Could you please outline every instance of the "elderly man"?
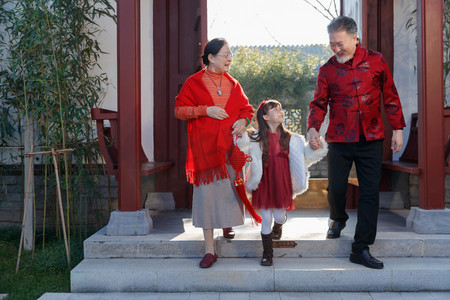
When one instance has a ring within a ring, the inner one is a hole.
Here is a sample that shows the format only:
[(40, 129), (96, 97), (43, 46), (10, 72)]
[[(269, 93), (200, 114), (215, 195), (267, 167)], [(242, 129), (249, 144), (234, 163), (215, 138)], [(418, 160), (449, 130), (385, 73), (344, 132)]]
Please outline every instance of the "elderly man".
[(383, 263), (370, 254), (368, 246), (375, 242), (379, 204), (379, 184), (381, 176), (384, 129), (381, 113), (381, 101), (391, 126), (394, 130), (391, 145), (394, 154), (400, 150), (403, 143), (402, 130), (405, 125), (400, 100), (387, 64), (380, 53), (359, 47), (357, 35), (357, 26), (354, 20), (348, 17), (341, 16), (332, 20), (328, 27), (330, 47), (334, 54), (319, 70), (314, 98), (310, 105), (310, 113), (308, 119), (308, 137), (314, 149), (320, 147), (319, 130), (329, 107), (329, 124), (326, 135), (326, 140), (329, 144), (328, 161), (328, 198), (331, 222), (327, 235), (328, 239), (338, 238), (349, 217), (345, 211), (348, 177), (353, 162), (355, 163), (359, 185), (360, 197), (358, 201), (357, 223), (349, 261), (371, 268), (380, 269), (384, 267)]

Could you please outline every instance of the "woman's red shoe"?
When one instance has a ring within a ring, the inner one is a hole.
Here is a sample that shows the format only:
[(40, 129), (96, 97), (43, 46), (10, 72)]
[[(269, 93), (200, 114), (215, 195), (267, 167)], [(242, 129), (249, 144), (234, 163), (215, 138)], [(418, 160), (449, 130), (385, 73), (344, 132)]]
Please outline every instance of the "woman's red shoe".
[(208, 268), (212, 266), (217, 260), (217, 254), (215, 254), (207, 253), (202, 259), (199, 264), (201, 268)]
[(224, 238), (233, 239), (235, 237), (235, 233), (232, 227), (227, 227), (229, 228), (225, 228), (221, 229), (223, 230), (223, 236)]

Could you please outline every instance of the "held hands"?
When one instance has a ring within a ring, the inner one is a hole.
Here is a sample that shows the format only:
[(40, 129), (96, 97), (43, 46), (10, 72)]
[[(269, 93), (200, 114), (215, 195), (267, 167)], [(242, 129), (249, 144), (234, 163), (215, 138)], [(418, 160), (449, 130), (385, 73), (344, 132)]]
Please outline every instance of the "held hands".
[[(212, 118), (219, 120), (221, 120), (225, 119), (229, 117), (225, 109), (215, 106), (208, 106), (207, 109), (207, 115)], [(239, 119), (233, 124), (232, 129), (233, 129), (232, 134), (237, 136), (240, 137), (246, 130), (246, 123), (247, 123), (245, 119)]]
[(232, 134), (237, 136), (239, 137), (243, 135), (246, 130), (246, 126), (245, 126), (247, 122), (246, 119), (239, 119), (233, 124), (232, 129), (233, 129)]
[(399, 130), (395, 130), (393, 134), (391, 144), (391, 148), (393, 151), (393, 153), (396, 153), (400, 151), (402, 147), (403, 143), (403, 130), (401, 129), (397, 129)]
[(212, 118), (219, 120), (224, 120), (222, 119), (228, 118), (228, 115), (224, 109), (216, 106), (208, 106), (207, 109), (207, 115)]
[(316, 150), (322, 147), (322, 143), (320, 140), (320, 135), (315, 128), (312, 127), (308, 130), (307, 135), (308, 133), (308, 138), (311, 149)]

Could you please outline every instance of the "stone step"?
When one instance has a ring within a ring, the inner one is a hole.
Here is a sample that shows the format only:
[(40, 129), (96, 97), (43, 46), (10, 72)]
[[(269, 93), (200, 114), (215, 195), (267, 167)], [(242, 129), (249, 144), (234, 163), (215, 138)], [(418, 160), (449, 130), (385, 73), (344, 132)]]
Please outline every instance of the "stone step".
[(221, 258), (209, 269), (198, 268), (199, 258), (165, 259), (85, 259), (71, 271), (71, 289), (72, 293), (142, 292), (248, 292), (379, 292), (445, 291), (449, 291), (450, 273), (450, 258), (436, 258), (403, 257), (399, 258), (384, 258), (385, 269), (375, 270), (351, 263), (345, 258), (275, 258), (273, 267), (260, 267), (259, 258)]
[[(171, 258), (202, 257), (204, 253), (204, 246), (202, 229), (192, 227), (191, 212), (187, 211), (157, 212), (152, 215), (155, 228), (148, 236), (107, 236), (105, 228), (84, 241), (84, 258)], [(288, 221), (283, 227), (283, 237), (281, 241), (294, 241), (298, 245), (293, 248), (276, 248), (274, 256), (279, 257), (348, 257), (353, 239), (356, 218), (356, 211), (349, 211), (350, 218), (339, 239), (326, 240), (326, 232), (328, 228), (328, 210), (296, 210), (288, 213)], [(406, 228), (406, 219), (407, 210), (396, 213), (380, 210), (377, 238), (375, 244), (370, 247), (373, 255), (381, 257), (450, 257), (450, 234), (434, 235), (417, 234)], [(248, 217), (244, 226), (235, 227), (236, 239), (228, 240), (221, 237), (221, 230), (215, 230), (216, 236), (215, 240), (217, 254), (221, 257), (233, 258), (250, 257), (259, 257), (262, 252), (262, 246), (259, 227), (254, 226)]]
[[(109, 237), (102, 239), (93, 236), (84, 242), (84, 258), (185, 258), (189, 257), (198, 258), (204, 256), (204, 242), (200, 238), (196, 240), (174, 240), (156, 239), (145, 237)], [(450, 257), (450, 239), (449, 235), (437, 236), (418, 236), (414, 234), (406, 234), (380, 233), (377, 237), (376, 243), (370, 247), (372, 255), (382, 257)], [(347, 257), (351, 250), (352, 234), (342, 233), (341, 238), (331, 240), (325, 239), (325, 234), (313, 234), (295, 239), (283, 238), (279, 243), (275, 242), (274, 257), (302, 257), (306, 258), (319, 257)], [(228, 240), (218, 236), (215, 241), (215, 248), (218, 255), (226, 258), (259, 257), (263, 250), (259, 234), (245, 237)], [(296, 247), (285, 246), (286, 242), (296, 242)]]
[(356, 299), (361, 300), (390, 300), (394, 299), (399, 300), (409, 300), (413, 299), (428, 300), (446, 300), (450, 299), (450, 292), (295, 292), (234, 292), (186, 292), (182, 293), (106, 293), (102, 294), (94, 293), (46, 293), (37, 300), (122, 300), (137, 299), (148, 300), (290, 300), (297, 299), (312, 300), (335, 299), (352, 300)]

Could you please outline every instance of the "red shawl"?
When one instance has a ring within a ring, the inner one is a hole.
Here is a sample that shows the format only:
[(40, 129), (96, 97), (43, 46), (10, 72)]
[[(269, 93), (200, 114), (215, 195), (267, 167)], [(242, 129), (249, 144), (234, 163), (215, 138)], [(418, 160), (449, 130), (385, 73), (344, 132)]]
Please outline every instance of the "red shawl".
[[(227, 152), (232, 149), (232, 126), (236, 120), (246, 117), (252, 119), (254, 111), (247, 98), (240, 84), (232, 77), (228, 73), (223, 74), (234, 83), (233, 87), (225, 109), (229, 117), (223, 120), (219, 120), (208, 117), (200, 117), (196, 119), (190, 119), (188, 126), (188, 135), (189, 139), (187, 152), (186, 165), (186, 173), (188, 182), (195, 184), (197, 186), (202, 183), (207, 185), (215, 179), (219, 179), (230, 178), (226, 168), (226, 162)], [(175, 106), (213, 106), (215, 105), (209, 92), (202, 81), (203, 69), (188, 78), (176, 98), (176, 102)]]

